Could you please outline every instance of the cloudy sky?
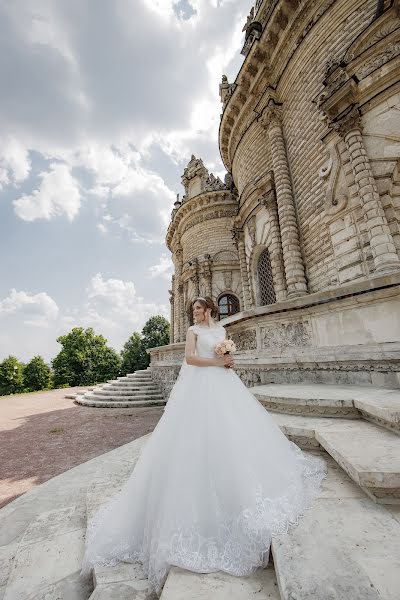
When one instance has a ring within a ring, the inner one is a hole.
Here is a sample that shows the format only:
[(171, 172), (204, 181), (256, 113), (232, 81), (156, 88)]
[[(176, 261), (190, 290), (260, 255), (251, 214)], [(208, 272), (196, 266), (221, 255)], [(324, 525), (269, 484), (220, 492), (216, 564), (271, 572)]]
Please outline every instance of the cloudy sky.
[(241, 65), (242, 27), (252, 2), (240, 0), (0, 0), (0, 220), (0, 361), (11, 353), (24, 362), (39, 353), (48, 361), (61, 349), (55, 338), (76, 326), (93, 327), (118, 351), (133, 331), (140, 331), (147, 319), (155, 313), (169, 317), (170, 253), (163, 242), (176, 192), (182, 193), (180, 177), (192, 153), (202, 157), (210, 171), (224, 175), (218, 152), (217, 134), (221, 108), (217, 89), (223, 72), (233, 81)]

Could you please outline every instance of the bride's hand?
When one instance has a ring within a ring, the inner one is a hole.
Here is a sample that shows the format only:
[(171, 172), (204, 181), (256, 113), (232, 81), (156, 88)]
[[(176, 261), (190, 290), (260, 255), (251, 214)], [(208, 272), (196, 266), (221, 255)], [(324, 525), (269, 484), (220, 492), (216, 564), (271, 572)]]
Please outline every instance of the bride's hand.
[(233, 368), (234, 366), (234, 360), (232, 356), (228, 354), (218, 358), (218, 366), (229, 368)]

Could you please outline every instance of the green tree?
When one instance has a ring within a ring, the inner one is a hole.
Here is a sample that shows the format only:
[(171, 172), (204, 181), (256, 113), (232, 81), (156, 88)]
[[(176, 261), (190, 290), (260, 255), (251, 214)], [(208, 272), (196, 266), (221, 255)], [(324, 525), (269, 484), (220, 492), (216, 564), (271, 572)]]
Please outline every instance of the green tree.
[[(142, 344), (144, 349), (152, 348), (169, 344), (170, 334), (170, 325), (167, 319), (160, 315), (157, 315), (150, 318), (145, 324), (142, 330)], [(145, 367), (147, 367), (150, 362), (150, 357), (146, 354), (147, 358)]]
[(116, 377), (120, 371), (121, 363), (120, 355), (113, 349), (107, 346), (107, 340), (101, 335), (96, 335), (92, 328), (84, 329), (80, 327), (75, 327), (68, 334), (58, 337), (57, 341), (62, 345), (62, 349), (52, 362), (54, 373), (54, 383), (55, 387), (89, 385), (102, 382)]
[(142, 336), (138, 332), (134, 332), (126, 342), (121, 352), (122, 363), (121, 368), (121, 375), (125, 375), (145, 368), (148, 366), (148, 356), (143, 346)]
[(0, 363), (0, 390), (2, 394), (14, 394), (23, 391), (23, 371), (24, 365), (14, 356), (10, 355)]
[(26, 391), (34, 391), (48, 389), (51, 387), (51, 370), (42, 357), (38, 355), (31, 359), (31, 361), (25, 365), (23, 372), (23, 381)]

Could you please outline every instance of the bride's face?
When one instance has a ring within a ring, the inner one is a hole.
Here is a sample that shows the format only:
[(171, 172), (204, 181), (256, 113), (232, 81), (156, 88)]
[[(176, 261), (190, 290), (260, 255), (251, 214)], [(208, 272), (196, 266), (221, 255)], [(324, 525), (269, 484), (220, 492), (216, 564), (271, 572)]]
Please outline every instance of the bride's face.
[(193, 306), (193, 317), (195, 322), (198, 323), (205, 321), (207, 317), (206, 309), (201, 305), (201, 303), (196, 301)]

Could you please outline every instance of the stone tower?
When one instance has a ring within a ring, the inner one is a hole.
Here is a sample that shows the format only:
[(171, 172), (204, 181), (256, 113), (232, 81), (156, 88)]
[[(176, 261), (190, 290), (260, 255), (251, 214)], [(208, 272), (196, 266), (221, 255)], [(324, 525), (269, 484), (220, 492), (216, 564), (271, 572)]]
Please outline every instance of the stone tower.
[(192, 156), (182, 176), (182, 183), (186, 192), (181, 201), (177, 198), (166, 237), (166, 243), (172, 253), (175, 270), (170, 291), (171, 311), (171, 343), (185, 340), (187, 327), (191, 324), (191, 303), (196, 296), (210, 296), (218, 303), (222, 317), (235, 313), (243, 308), (242, 285), (238, 254), (232, 235), (232, 219), (237, 213), (238, 204), (236, 194), (228, 175), (224, 183), (206, 169), (201, 159)]

